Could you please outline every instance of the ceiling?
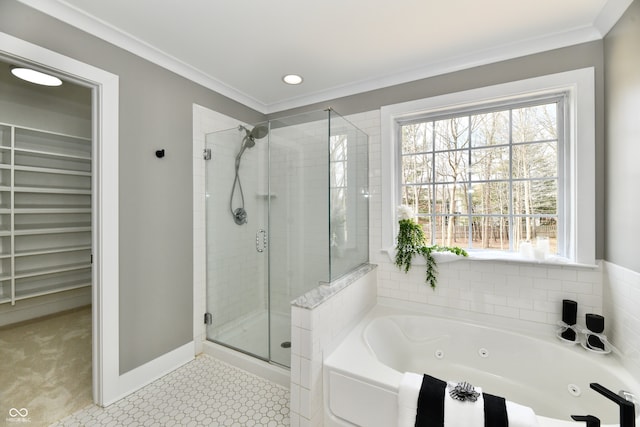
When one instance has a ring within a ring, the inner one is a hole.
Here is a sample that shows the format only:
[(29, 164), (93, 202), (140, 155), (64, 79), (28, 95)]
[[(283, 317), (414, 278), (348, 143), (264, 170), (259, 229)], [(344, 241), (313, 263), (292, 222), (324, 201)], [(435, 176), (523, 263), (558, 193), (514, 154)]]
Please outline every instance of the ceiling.
[[(445, 0), (186, 0), (64, 0), (19, 0), (29, 5), (139, 55), (261, 112), (270, 113), (363, 92), (474, 66), (602, 38), (633, 0)], [(304, 83), (298, 86), (287, 86), (280, 79), (288, 72), (304, 76)]]

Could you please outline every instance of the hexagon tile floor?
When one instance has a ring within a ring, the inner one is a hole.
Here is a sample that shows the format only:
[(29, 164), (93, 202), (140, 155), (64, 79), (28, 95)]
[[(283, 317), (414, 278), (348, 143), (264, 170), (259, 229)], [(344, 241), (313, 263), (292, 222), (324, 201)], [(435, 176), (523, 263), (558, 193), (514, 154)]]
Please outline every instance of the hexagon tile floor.
[(286, 388), (227, 364), (207, 355), (201, 355), (191, 362), (161, 378), (140, 390), (106, 408), (93, 405), (75, 413), (55, 423), (51, 427), (107, 426), (111, 427), (158, 426), (230, 426), (235, 427), (256, 426), (274, 427), (281, 426), (289, 426), (289, 392)]

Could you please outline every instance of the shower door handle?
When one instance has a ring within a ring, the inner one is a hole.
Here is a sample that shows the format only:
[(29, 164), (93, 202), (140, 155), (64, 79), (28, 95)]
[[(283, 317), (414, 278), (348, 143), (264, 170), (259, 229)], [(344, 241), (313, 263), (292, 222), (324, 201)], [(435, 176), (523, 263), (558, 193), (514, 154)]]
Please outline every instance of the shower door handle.
[(259, 229), (256, 233), (256, 251), (258, 252), (262, 252), (266, 249), (267, 245), (267, 235), (266, 230), (262, 229)]

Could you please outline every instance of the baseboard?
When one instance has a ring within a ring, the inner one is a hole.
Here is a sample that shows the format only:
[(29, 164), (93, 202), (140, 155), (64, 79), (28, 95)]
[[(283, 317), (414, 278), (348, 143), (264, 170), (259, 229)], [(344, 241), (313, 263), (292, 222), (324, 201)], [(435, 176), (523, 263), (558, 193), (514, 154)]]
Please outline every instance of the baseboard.
[(4, 304), (0, 307), (0, 327), (16, 323), (38, 318), (84, 306), (90, 305), (92, 301), (91, 287), (38, 297), (17, 301), (16, 305)]
[(194, 344), (192, 341), (151, 361), (120, 376), (118, 380), (118, 393), (114, 399), (104, 402), (104, 406), (108, 406), (173, 371), (194, 359)]

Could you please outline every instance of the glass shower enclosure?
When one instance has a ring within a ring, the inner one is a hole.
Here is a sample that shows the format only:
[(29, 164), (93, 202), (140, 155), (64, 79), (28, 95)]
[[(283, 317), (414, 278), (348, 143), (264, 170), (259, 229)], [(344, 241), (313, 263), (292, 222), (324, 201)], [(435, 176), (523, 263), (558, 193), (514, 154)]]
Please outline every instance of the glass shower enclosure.
[(207, 292), (207, 309), (213, 321), (207, 327), (207, 339), (273, 363), (288, 367), (290, 363), (291, 329), (290, 302), (323, 283), (335, 280), (368, 261), (368, 136), (332, 110), (324, 110), (274, 120), (249, 126), (243, 124), (227, 130), (206, 135), (206, 149), (211, 155), (206, 164)]

